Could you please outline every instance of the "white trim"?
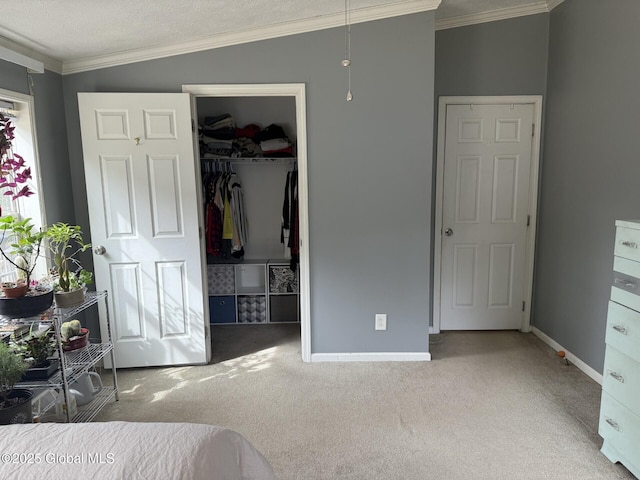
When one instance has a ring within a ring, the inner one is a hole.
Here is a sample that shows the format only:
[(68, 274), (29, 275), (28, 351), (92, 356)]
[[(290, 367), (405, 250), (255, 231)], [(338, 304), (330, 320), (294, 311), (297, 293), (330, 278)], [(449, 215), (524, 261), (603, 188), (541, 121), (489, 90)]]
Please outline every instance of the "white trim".
[(472, 25), (536, 14), (547, 13), (551, 10), (546, 1), (539, 2), (515, 7), (510, 7), (483, 12), (440, 19), (435, 21), (435, 31), (440, 30)]
[(537, 218), (538, 186), (542, 116), (542, 96), (537, 95), (525, 96), (470, 96), (464, 97), (444, 96), (439, 98), (437, 152), (434, 245), (433, 320), (433, 324), (430, 328), (430, 333), (439, 333), (441, 326), (441, 271), (442, 249), (442, 219), (444, 188), (444, 169), (446, 121), (445, 122), (447, 105), (462, 104), (533, 104), (534, 108), (535, 131), (532, 142), (531, 165), (529, 188), (529, 214), (531, 218), (531, 222), (527, 232), (524, 280), (525, 310), (522, 314), (521, 331), (529, 332), (531, 328), (531, 308), (533, 285), (533, 272)]
[(563, 0), (547, 0), (548, 8), (549, 11), (553, 10), (555, 8), (559, 5), (565, 1)]
[(431, 354), (428, 352), (364, 352), (362, 353), (315, 353), (311, 355), (311, 361), (315, 363), (324, 362), (382, 362), (399, 361), (403, 362), (426, 361), (431, 361)]
[(549, 346), (556, 351), (565, 351), (565, 358), (593, 380), (602, 386), (603, 376), (599, 373), (566, 349), (536, 327), (532, 327), (532, 333)]
[(26, 55), (24, 55), (6, 47), (0, 46), (0, 59), (22, 66), (27, 68), (34, 73), (44, 73), (44, 64), (37, 60)]
[(293, 83), (291, 84), (236, 84), (216, 85), (212, 84), (182, 85), (182, 92), (190, 94), (194, 97), (233, 97), (242, 96), (246, 97), (277, 96), (291, 96), (295, 98), (296, 112), (296, 131), (298, 174), (299, 228), (300, 246), (300, 273), (301, 347), (302, 361), (307, 362), (312, 361), (311, 348), (311, 333), (309, 236), (308, 195), (307, 133), (306, 124), (306, 102), (305, 83)]
[[(82, 59), (65, 61), (63, 65), (63, 75), (161, 58), (274, 38), (337, 27), (344, 25), (344, 10), (336, 13), (245, 30), (218, 34), (191, 41), (161, 46), (135, 49), (117, 53), (96, 56)], [(439, 6), (441, 0), (409, 0), (391, 4), (355, 9), (351, 11), (350, 18), (352, 24), (372, 21), (381, 19), (427, 11), (434, 10)]]
[(17, 43), (0, 36), (0, 52), (12, 52), (6, 54), (10, 56), (13, 55), (14, 60), (7, 58), (8, 61), (12, 61), (28, 68), (31, 72), (42, 73), (45, 68), (56, 73), (61, 74), (63, 70), (63, 65), (61, 61), (27, 48)]
[[(31, 222), (37, 230), (47, 224), (46, 211), (43, 190), (42, 175), (40, 165), (35, 115), (35, 100), (33, 96), (0, 88), (0, 97), (20, 105), (15, 105), (15, 109), (18, 110), (18, 118), (13, 120), (17, 132), (24, 132), (24, 141), (27, 145), (26, 149), (20, 152), (32, 169), (32, 177), (31, 186), (35, 195), (28, 198), (20, 198), (20, 213), (25, 217), (31, 218)], [(42, 256), (37, 261), (37, 265), (33, 275), (34, 280), (47, 274), (47, 264), (48, 258)]]

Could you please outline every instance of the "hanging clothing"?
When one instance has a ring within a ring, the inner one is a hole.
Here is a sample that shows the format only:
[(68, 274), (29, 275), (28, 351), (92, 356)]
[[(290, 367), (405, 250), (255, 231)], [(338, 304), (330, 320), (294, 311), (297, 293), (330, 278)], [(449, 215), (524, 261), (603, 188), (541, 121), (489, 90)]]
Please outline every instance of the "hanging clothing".
[(285, 258), (290, 258), (290, 266), (292, 270), (296, 270), (299, 262), (299, 229), (298, 206), (298, 173), (295, 169), (294, 171), (288, 172), (285, 187), (285, 195), (282, 212), (281, 242), (289, 249), (285, 251)]
[[(205, 237), (207, 254), (222, 258), (227, 258), (231, 256), (241, 259), (244, 255), (244, 247), (248, 238), (246, 216), (244, 210), (244, 201), (240, 181), (235, 173), (228, 171), (207, 172), (204, 167), (203, 180), (203, 189), (205, 193)], [(216, 169), (223, 168), (220, 162), (207, 162), (202, 165), (215, 165)], [(223, 167), (228, 170), (229, 166), (226, 162)]]

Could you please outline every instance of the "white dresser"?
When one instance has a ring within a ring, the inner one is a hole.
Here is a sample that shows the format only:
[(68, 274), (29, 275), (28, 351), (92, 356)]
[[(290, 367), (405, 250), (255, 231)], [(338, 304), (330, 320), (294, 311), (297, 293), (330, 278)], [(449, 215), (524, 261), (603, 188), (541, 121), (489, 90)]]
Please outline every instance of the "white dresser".
[(606, 347), (603, 377), (603, 387), (599, 426), (599, 433), (604, 439), (601, 452), (613, 462), (622, 462), (636, 477), (640, 478), (640, 221), (618, 221), (616, 223), (616, 234), (611, 294), (608, 309), (606, 335)]

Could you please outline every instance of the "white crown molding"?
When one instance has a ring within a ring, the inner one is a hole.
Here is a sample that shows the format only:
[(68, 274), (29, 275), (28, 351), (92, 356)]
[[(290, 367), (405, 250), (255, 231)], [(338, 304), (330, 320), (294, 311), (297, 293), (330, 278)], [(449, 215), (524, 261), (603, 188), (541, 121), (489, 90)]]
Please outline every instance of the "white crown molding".
[[(133, 63), (229, 46), (336, 27), (344, 25), (344, 11), (339, 13), (246, 30), (213, 35), (202, 39), (168, 45), (140, 49), (63, 62), (63, 75)], [(398, 16), (433, 10), (437, 9), (442, 0), (409, 0), (381, 6), (351, 10), (351, 24), (360, 23)]]
[[(440, 19), (435, 21), (435, 29), (440, 30), (453, 28), (501, 20), (542, 13), (548, 13), (550, 9), (547, 1), (542, 1), (517, 7), (512, 7), (479, 13)], [(559, 0), (552, 0), (551, 1), (556, 2)]]
[(59, 74), (62, 74), (63, 68), (62, 62), (52, 57), (46, 56), (3, 37), (0, 37), (0, 46), (12, 51), (22, 56), (28, 57), (38, 62), (44, 63), (44, 68)]
[(548, 8), (549, 11), (553, 10), (555, 8), (559, 5), (565, 1), (563, 0), (547, 0)]

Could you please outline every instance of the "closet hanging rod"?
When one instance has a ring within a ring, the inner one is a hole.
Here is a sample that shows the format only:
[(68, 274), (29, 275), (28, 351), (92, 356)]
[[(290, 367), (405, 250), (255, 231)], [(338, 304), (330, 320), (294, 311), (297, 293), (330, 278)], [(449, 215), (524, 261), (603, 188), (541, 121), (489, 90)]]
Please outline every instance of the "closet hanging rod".
[(286, 164), (298, 162), (296, 158), (288, 157), (253, 157), (241, 158), (243, 157), (235, 158), (205, 158), (200, 159), (203, 161), (210, 162), (226, 162), (236, 164), (262, 164), (266, 163), (273, 164)]

